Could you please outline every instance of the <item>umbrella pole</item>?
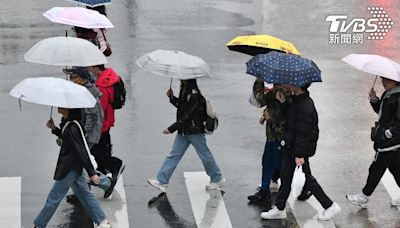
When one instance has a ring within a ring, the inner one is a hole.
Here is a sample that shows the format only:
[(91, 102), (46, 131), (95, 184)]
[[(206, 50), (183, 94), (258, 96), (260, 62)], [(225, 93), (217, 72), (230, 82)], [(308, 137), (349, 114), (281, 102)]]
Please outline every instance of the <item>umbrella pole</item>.
[(50, 117), (51, 120), (52, 118), (53, 106), (51, 106)]
[(376, 75), (372, 88), (373, 89), (376, 83), (377, 79), (378, 76)]
[(171, 76), (170, 85), (169, 89), (172, 90), (172, 78)]

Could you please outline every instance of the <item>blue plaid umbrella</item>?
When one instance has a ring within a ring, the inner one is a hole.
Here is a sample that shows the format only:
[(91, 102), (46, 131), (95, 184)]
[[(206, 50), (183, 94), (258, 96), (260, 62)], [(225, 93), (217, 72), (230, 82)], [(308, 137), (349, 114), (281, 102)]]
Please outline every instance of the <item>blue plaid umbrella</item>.
[(268, 83), (281, 84), (289, 84), (300, 87), (313, 82), (322, 82), (321, 77), (321, 72), (317, 65), (311, 60), (306, 59), (296, 55), (289, 54), (277, 52), (273, 51), (266, 54), (260, 54), (255, 56), (246, 63), (247, 67), (246, 73), (257, 77), (261, 77), (264, 81)]
[(91, 7), (95, 7), (108, 4), (111, 4), (111, 0), (66, 0), (68, 1), (80, 4)]

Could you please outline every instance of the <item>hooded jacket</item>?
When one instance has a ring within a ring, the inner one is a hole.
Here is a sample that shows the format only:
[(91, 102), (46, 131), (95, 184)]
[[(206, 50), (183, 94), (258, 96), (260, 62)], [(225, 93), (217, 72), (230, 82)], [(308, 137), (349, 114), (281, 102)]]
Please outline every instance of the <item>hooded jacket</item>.
[(371, 100), (371, 104), (375, 112), (379, 114), (379, 122), (376, 139), (374, 143), (374, 148), (377, 152), (381, 152), (392, 151), (400, 148), (400, 86), (385, 91), (382, 95), (381, 99), (375, 99)]
[(120, 78), (112, 68), (106, 68), (98, 77), (96, 81), (96, 85), (102, 94), (100, 100), (103, 111), (103, 121), (101, 133), (102, 131), (102, 133), (107, 131), (112, 127), (114, 126), (115, 118), (114, 114), (114, 110), (112, 106), (112, 104), (114, 101), (114, 89), (113, 85), (120, 81)]
[(95, 97), (96, 101), (95, 107), (91, 108), (86, 108), (82, 109), (82, 113), (83, 113), (81, 122), (87, 135), (87, 142), (93, 144), (97, 144), (99, 141), (101, 136), (103, 119), (103, 112), (102, 107), (100, 101), (100, 99), (102, 95), (99, 90), (95, 85), (88, 81), (82, 86), (85, 86), (91, 93), (94, 97)]
[(70, 171), (75, 171), (81, 175), (84, 167), (90, 177), (96, 174), (95, 170), (90, 161), (90, 159), (86, 150), (79, 127), (73, 122), (66, 126), (62, 133), (63, 142), (61, 147), (58, 159), (54, 176), (54, 180), (60, 180), (64, 178)]

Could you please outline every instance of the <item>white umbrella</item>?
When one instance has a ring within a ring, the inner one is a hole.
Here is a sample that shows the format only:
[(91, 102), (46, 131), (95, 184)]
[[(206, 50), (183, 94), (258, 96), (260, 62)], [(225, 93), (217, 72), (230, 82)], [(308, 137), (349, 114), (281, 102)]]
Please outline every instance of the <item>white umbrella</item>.
[(209, 76), (210, 72), (209, 68), (206, 62), (202, 59), (196, 56), (190, 55), (186, 53), (181, 51), (177, 51), (163, 50), (160, 49), (155, 51), (148, 53), (142, 56), (136, 60), (136, 64), (141, 67), (146, 71), (158, 75), (181, 79), (182, 80), (193, 79), (202, 77)]
[(54, 7), (42, 14), (45, 17), (51, 21), (57, 23), (75, 26), (91, 29), (94, 28), (113, 28), (114, 26), (110, 21), (105, 15), (101, 14), (97, 11), (84, 8), (80, 7)]
[(44, 105), (67, 108), (90, 108), (95, 106), (96, 100), (87, 88), (64, 79), (51, 77), (40, 77), (38, 78), (29, 78), (25, 79), (12, 88), (10, 95), (19, 99), (29, 102)]
[(43, 64), (47, 65), (58, 66), (83, 66), (81, 67), (89, 66), (105, 64), (108, 63), (104, 55), (95, 45), (88, 41), (84, 39), (71, 37), (53, 37), (51, 38), (43, 39), (33, 46), (24, 56), (25, 61), (30, 62)]
[(400, 64), (391, 60), (388, 58), (377, 55), (367, 54), (349, 54), (341, 60), (362, 71), (393, 80), (399, 82), (400, 82)]

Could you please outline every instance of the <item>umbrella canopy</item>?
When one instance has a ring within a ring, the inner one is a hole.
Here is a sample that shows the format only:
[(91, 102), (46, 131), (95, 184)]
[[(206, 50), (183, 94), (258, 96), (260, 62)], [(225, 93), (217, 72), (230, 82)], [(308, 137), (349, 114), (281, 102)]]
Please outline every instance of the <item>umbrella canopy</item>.
[(290, 84), (296, 86), (301, 87), (310, 83), (315, 82), (322, 82), (321, 77), (321, 72), (317, 65), (311, 60), (306, 59), (299, 56), (289, 54), (281, 53), (273, 51), (266, 54), (257, 55), (251, 59), (246, 63), (247, 67), (246, 73), (257, 77), (261, 77), (264, 81), (268, 83), (285, 84)]
[(57, 66), (91, 66), (95, 65), (106, 64), (107, 61), (104, 55), (95, 45), (88, 41), (84, 39), (71, 37), (52, 37), (40, 41), (31, 48), (24, 56), (25, 61), (30, 62), (48, 65)]
[(97, 11), (84, 8), (80, 7), (54, 7), (44, 13), (43, 12), (43, 16), (53, 22), (63, 24), (75, 26), (92, 29), (93, 28), (112, 28), (114, 27), (107, 17)]
[(252, 35), (248, 36), (239, 36), (230, 41), (226, 46), (231, 50), (236, 51), (254, 56), (258, 54), (263, 54), (267, 53), (271, 51), (277, 51), (285, 53), (289, 53), (293, 54), (300, 55), (299, 51), (296, 48), (292, 43), (288, 42), (272, 36), (266, 35)]
[(157, 50), (146, 54), (142, 56), (136, 60), (136, 64), (141, 67), (146, 71), (157, 75), (170, 77), (185, 80), (209, 76), (210, 71), (208, 66), (206, 62), (202, 59), (196, 56), (190, 55), (184, 52), (180, 51), (161, 50)]
[(341, 60), (362, 71), (376, 75), (396, 81), (400, 83), (400, 64), (391, 60), (388, 58), (377, 55), (365, 54), (349, 54)]
[(111, 0), (66, 0), (68, 1), (91, 7), (95, 7), (103, 5), (111, 4)]
[(96, 100), (87, 88), (64, 79), (51, 77), (40, 77), (38, 78), (29, 78), (25, 79), (12, 88), (10, 95), (19, 99), (29, 102), (44, 105), (67, 108), (90, 108), (95, 106)]

